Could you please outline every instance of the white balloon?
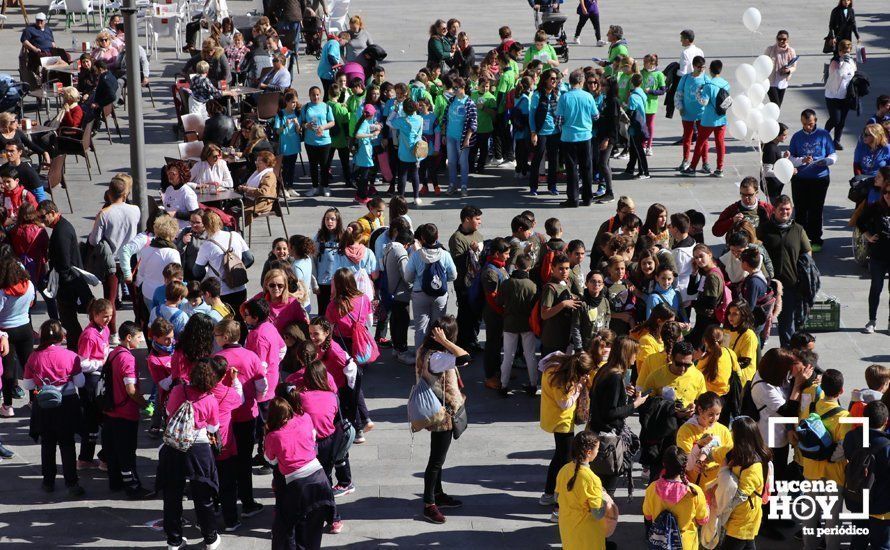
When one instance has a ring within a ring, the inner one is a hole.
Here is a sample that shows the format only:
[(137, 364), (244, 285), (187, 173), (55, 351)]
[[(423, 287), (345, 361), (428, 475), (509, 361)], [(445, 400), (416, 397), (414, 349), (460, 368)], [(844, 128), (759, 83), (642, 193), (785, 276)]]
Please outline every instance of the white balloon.
[(778, 180), (783, 183), (789, 183), (794, 173), (794, 167), (790, 160), (786, 158), (782, 158), (777, 160), (773, 167), (773, 172)]
[(770, 102), (763, 106), (762, 111), (763, 117), (769, 119), (774, 120), (778, 120), (780, 113), (780, 107), (776, 103)]
[(768, 78), (772, 71), (774, 65), (772, 60), (769, 56), (761, 55), (754, 60), (753, 66), (756, 72), (756, 76), (757, 80), (762, 80)]
[(771, 84), (768, 78), (764, 78), (760, 83), (764, 88), (764, 89), (768, 91), (771, 86)]
[(745, 140), (748, 130), (746, 123), (742, 120), (734, 120), (728, 124), (728, 128), (730, 135), (734, 138), (738, 140)]
[(748, 132), (744, 139), (747, 141), (756, 141), (757, 139), (757, 135), (756, 128), (754, 127), (749, 126)]
[(761, 124), (764, 120), (763, 116), (759, 110), (752, 110), (748, 114), (746, 121), (747, 124), (750, 129), (759, 130)]
[(764, 118), (758, 127), (758, 133), (760, 141), (765, 143), (771, 141), (777, 137), (780, 129), (779, 124), (776, 120)]
[(751, 100), (752, 105), (757, 106), (761, 105), (766, 94), (766, 89), (759, 83), (754, 83), (748, 88), (747, 93), (748, 98)]
[(756, 32), (761, 23), (762, 17), (760, 11), (753, 7), (749, 7), (743, 14), (742, 21), (745, 27), (751, 32)]
[(736, 79), (743, 89), (747, 89), (758, 80), (755, 69), (751, 64), (743, 63), (736, 68), (735, 75)]
[(745, 120), (752, 107), (751, 100), (745, 95), (739, 95), (733, 98), (733, 102), (730, 110), (741, 120)]

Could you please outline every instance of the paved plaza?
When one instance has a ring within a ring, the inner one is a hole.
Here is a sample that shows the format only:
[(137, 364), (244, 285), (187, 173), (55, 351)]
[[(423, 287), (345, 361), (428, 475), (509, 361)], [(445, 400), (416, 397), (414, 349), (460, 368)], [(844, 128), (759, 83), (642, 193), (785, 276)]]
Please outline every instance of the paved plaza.
[[(449, 514), (446, 525), (431, 525), (421, 518), (422, 477), (430, 445), (427, 433), (410, 434), (404, 405), (414, 378), (413, 369), (395, 363), (386, 352), (382, 362), (369, 368), (365, 380), (368, 404), (377, 427), (350, 454), (357, 491), (337, 502), (345, 524), (342, 534), (324, 536), (324, 547), (548, 548), (560, 546), (557, 527), (547, 521), (549, 510), (537, 504), (553, 447), (552, 437), (538, 428), (538, 401), (521, 394), (505, 400), (483, 386), (481, 357), (464, 372), (470, 427), (460, 440), (452, 444), (442, 477), (448, 492), (464, 501), (464, 507)], [(708, 60), (723, 59), (726, 78), (735, 86), (734, 67), (761, 54), (780, 28), (787, 29), (800, 60), (779, 119), (797, 131), (801, 109), (815, 108), (822, 122), (827, 118), (821, 82), (823, 64), (829, 60), (820, 52), (833, 2), (794, 0), (783, 2), (712, 0), (601, 0), (603, 34), (610, 23), (622, 25), (633, 57), (658, 52), (662, 68), (680, 55), (679, 31), (691, 27)], [(103, 474), (89, 470), (81, 479), (87, 497), (69, 502), (62, 490), (50, 495), (41, 492), (39, 448), (27, 435), (29, 409), (18, 399), (15, 418), (0, 419), (0, 438), (17, 456), (0, 464), (0, 548), (115, 547), (162, 547), (164, 535), (145, 526), (161, 516), (161, 500), (134, 502), (112, 498)], [(886, 297), (878, 316), (878, 334), (863, 336), (869, 280), (851, 258), (849, 219), (852, 204), (846, 198), (856, 138), (879, 93), (890, 92), (890, 14), (886, 0), (856, 0), (857, 18), (869, 61), (862, 69), (870, 76), (872, 95), (866, 98), (861, 117), (851, 113), (838, 163), (831, 168), (832, 180), (825, 211), (825, 247), (816, 258), (822, 273), (822, 291), (841, 300), (842, 329), (816, 336), (821, 366), (843, 370), (848, 390), (864, 385), (863, 370), (872, 362), (890, 363)], [(428, 28), (436, 18), (459, 17), (479, 56), (497, 44), (497, 27), (509, 24), (517, 40), (529, 44), (534, 33), (532, 14), (525, 0), (448, 0), (440, 3), (415, 0), (353, 0), (350, 13), (361, 14), (373, 39), (389, 52), (385, 65), (390, 82), (408, 81), (426, 61)], [(726, 178), (678, 178), (673, 170), (681, 159), (680, 147), (670, 145), (680, 137), (680, 119), (666, 120), (661, 109), (657, 117), (654, 156), (650, 158), (651, 181), (615, 180), (616, 193), (633, 196), (640, 216), (652, 202), (661, 202), (672, 212), (695, 208), (708, 217), (707, 243), (719, 244), (708, 229), (720, 211), (738, 198), (737, 185), (743, 176), (759, 174), (759, 156), (751, 147), (729, 139)], [(515, 180), (512, 169), (494, 169), (471, 179), (469, 198), (433, 197), (409, 213), (414, 223), (435, 222), (445, 240), (458, 224), (458, 211), (466, 202), (483, 209), (483, 234), (488, 237), (509, 235), (509, 220), (523, 209), (535, 210), (540, 230), (546, 217), (561, 218), (566, 240), (580, 238), (590, 245), (599, 224), (612, 214), (616, 203), (562, 211), (557, 206), (565, 197), (527, 197), (524, 181)], [(145, 99), (144, 112), (150, 192), (156, 194), (164, 156), (177, 156), (174, 110), (168, 86), (186, 58), (177, 59), (170, 39), (162, 40), (159, 59), (150, 60), (157, 109)], [(88, 233), (111, 174), (129, 171), (128, 118), (124, 109), (117, 108), (124, 137), (109, 144), (104, 132), (95, 137), (103, 174), (88, 179), (85, 164), (68, 160), (67, 177), (75, 212), (68, 215), (64, 199), (57, 202), (82, 236)], [(366, 211), (353, 203), (351, 190), (334, 183), (332, 198), (292, 199), (286, 220), (289, 234), (315, 235), (324, 208), (335, 204), (350, 222)], [(248, 520), (237, 534), (223, 536), (223, 548), (268, 548), (273, 514), (271, 477), (254, 476), (255, 493), (268, 509)], [(645, 543), (641, 507), (644, 484), (638, 477), (634, 498), (619, 490), (620, 523), (614, 539), (622, 549)], [(5, 28), (0, 31), (0, 71), (16, 75), (22, 15), (11, 10)], [(275, 224), (270, 238), (263, 222), (254, 230), (250, 295), (258, 290), (261, 265), (281, 227)], [(158, 445), (141, 431), (138, 469), (147, 487), (153, 487)], [(587, 65), (592, 57), (606, 57), (606, 48), (597, 48), (589, 25), (583, 35), (584, 45), (570, 47), (570, 68)], [(305, 100), (309, 86), (317, 84), (315, 59), (303, 57), (293, 85)], [(749, 33), (740, 22), (742, 13), (750, 4), (762, 10), (763, 21), (758, 34)], [(72, 37), (60, 16), (50, 22), (60, 46), (71, 47)], [(239, 15), (254, 7), (250, 1), (229, 0), (229, 11)], [(571, 37), (576, 21), (574, 1), (566, 1), (567, 31)], [(39, 299), (32, 314), (35, 328), (46, 319), (44, 304)], [(77, 43), (94, 38), (80, 21), (74, 29)], [(758, 548), (780, 548), (779, 544), (758, 540)], [(197, 541), (199, 532), (191, 527), (185, 537)], [(28, 5), (32, 15), (46, 6)], [(524, 380), (524, 370), (516, 370), (517, 380)], [(119, 319), (133, 318), (129, 309)], [(784, 547), (799, 547), (793, 539)], [(185, 516), (193, 518), (190, 503)]]

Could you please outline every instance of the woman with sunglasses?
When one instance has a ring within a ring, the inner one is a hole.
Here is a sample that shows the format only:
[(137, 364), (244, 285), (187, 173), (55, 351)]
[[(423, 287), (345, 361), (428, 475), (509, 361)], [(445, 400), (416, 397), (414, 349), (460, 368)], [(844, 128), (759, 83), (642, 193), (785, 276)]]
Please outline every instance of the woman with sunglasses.
[(106, 31), (102, 31), (95, 37), (95, 43), (91, 52), (91, 56), (94, 61), (101, 60), (105, 62), (109, 71), (113, 73), (117, 70), (119, 53), (118, 49), (113, 46), (111, 40), (111, 35)]
[(529, 111), (529, 124), (531, 135), (531, 146), (533, 154), (529, 182), (530, 192), (533, 196), (537, 195), (540, 166), (546, 152), (547, 167), (547, 183), (548, 191), (553, 195), (557, 195), (556, 182), (559, 155), (560, 131), (555, 115), (560, 93), (559, 88), (560, 72), (551, 68), (543, 73), (536, 90), (532, 95)]
[(444, 70), (444, 65), (452, 66), (454, 62), (454, 53), (457, 48), (456, 44), (450, 43), (446, 36), (447, 34), (447, 23), (443, 20), (439, 19), (429, 28), (428, 53), (427, 66), (441, 66)]
[(781, 107), (783, 101), (785, 92), (788, 87), (791, 74), (796, 70), (796, 66), (797, 56), (795, 51), (790, 45), (788, 30), (779, 30), (776, 36), (776, 44), (767, 47), (764, 53), (766, 56), (770, 57), (773, 62), (773, 68), (769, 77), (770, 86), (768, 92), (769, 100)]

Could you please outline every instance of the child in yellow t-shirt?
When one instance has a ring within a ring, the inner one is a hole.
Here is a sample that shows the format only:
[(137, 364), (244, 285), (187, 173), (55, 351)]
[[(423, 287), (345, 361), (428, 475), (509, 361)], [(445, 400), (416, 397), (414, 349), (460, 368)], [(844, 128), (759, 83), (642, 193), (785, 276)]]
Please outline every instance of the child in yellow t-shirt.
[(379, 197), (374, 197), (366, 205), (368, 212), (356, 221), (362, 228), (361, 238), (359, 242), (362, 244), (367, 245), (370, 239), (371, 234), (377, 229), (384, 226), (384, 217), (385, 203), (383, 199)]
[(683, 549), (697, 550), (699, 546), (698, 528), (709, 521), (709, 511), (704, 492), (699, 486), (688, 481), (685, 474), (686, 453), (676, 446), (670, 446), (665, 451), (663, 457), (663, 472), (661, 478), (653, 482), (647, 487), (643, 503), (643, 514), (646, 521), (651, 523), (665, 510), (675, 515), (681, 535)]
[(563, 550), (601, 550), (605, 548), (606, 528), (606, 517), (615, 517), (614, 503), (605, 491), (599, 478), (590, 468), (589, 464), (594, 460), (599, 448), (599, 440), (596, 435), (589, 431), (583, 431), (576, 435), (572, 442), (572, 462), (567, 463), (560, 469), (556, 481), (556, 489), (559, 507), (559, 531)]
[(697, 367), (705, 377), (707, 390), (716, 393), (719, 397), (727, 394), (729, 390), (729, 380), (732, 372), (739, 369), (738, 361), (735, 352), (723, 345), (724, 333), (723, 329), (716, 325), (711, 325), (705, 330), (702, 341), (707, 351), (698, 362)]
[(734, 508), (725, 524), (726, 534), (722, 547), (731, 548), (754, 548), (753, 542), (758, 533), (762, 519), (763, 496), (769, 482), (771, 453), (764, 442), (756, 422), (748, 417), (737, 417), (731, 425), (731, 434), (734, 445), (730, 448), (723, 447), (716, 450), (713, 456), (721, 465), (730, 468), (738, 481), (738, 493), (747, 496), (747, 500)]
[(695, 403), (695, 414), (678, 429), (676, 440), (677, 447), (689, 455), (686, 465), (686, 475), (698, 485), (708, 491), (716, 480), (721, 464), (714, 458), (715, 450), (732, 448), (733, 442), (729, 429), (718, 422), (723, 406), (722, 400), (715, 392), (708, 391), (698, 397)]

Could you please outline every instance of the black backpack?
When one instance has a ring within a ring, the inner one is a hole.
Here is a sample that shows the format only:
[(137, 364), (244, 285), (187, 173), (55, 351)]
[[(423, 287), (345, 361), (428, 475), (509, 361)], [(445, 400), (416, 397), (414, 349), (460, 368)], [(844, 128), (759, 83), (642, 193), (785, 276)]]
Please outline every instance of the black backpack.
[(115, 402), (114, 395), (113, 373), (112, 360), (118, 355), (111, 353), (102, 368), (95, 390), (95, 401), (100, 411), (105, 412), (112, 410), (119, 404)]
[(821, 274), (814, 260), (810, 254), (803, 253), (798, 257), (796, 267), (798, 279), (796, 289), (808, 311), (814, 305), (816, 296), (821, 288)]
[(727, 89), (720, 87), (717, 92), (714, 105), (715, 113), (720, 116), (725, 115), (733, 102), (731, 95)]
[(756, 422), (759, 422), (761, 415), (761, 411), (767, 406), (757, 407), (753, 400), (752, 392), (754, 385), (764, 383), (763, 379), (755, 381), (750, 381), (746, 383), (742, 392), (741, 406), (740, 409), (741, 415), (747, 416)]
[(844, 503), (849, 510), (856, 513), (862, 512), (865, 506), (864, 490), (872, 490), (875, 480), (875, 465), (877, 460), (875, 454), (890, 446), (890, 441), (886, 438), (876, 445), (861, 448), (848, 458), (848, 462), (845, 468), (845, 481), (843, 489)]
[(728, 380), (729, 388), (727, 392), (723, 397), (724, 404), (721, 414), (720, 419), (725, 425), (729, 425), (730, 421), (735, 418), (742, 415), (742, 408), (745, 389), (742, 385), (738, 371), (732, 371)]

